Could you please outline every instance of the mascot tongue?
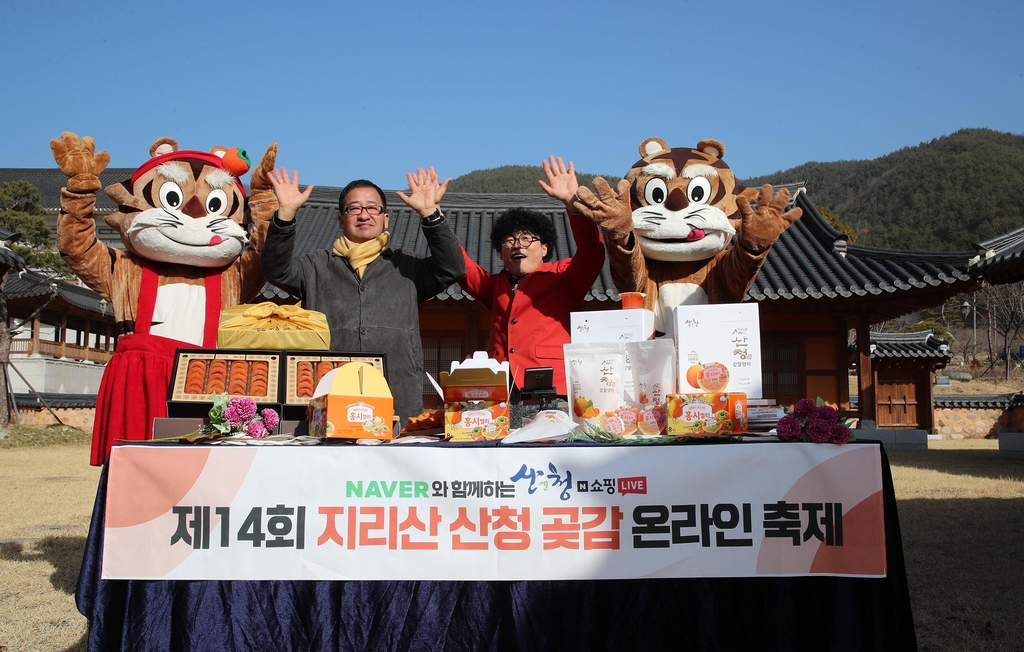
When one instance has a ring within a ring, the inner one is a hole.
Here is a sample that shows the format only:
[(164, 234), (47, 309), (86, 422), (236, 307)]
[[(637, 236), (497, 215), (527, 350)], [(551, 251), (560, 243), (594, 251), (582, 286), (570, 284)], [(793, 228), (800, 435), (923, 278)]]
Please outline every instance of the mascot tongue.
[(686, 238), (687, 241), (697, 241), (703, 239), (706, 235), (704, 230), (698, 229), (693, 229)]

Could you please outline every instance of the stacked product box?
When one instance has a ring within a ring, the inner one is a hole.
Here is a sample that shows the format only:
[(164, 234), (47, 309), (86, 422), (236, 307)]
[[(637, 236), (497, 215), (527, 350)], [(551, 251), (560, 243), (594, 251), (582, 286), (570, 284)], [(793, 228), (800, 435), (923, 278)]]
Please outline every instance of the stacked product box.
[(399, 421), (394, 414), (393, 397), (382, 373), (372, 366), (364, 363), (349, 361), (326, 373), (318, 384), (310, 401), (309, 432), (311, 436), (332, 439), (359, 439), (392, 440)]
[(456, 361), (452, 362), (451, 371), (440, 373), (440, 389), (445, 402), (445, 434), (453, 441), (477, 441), (503, 438), (508, 435), (510, 419), (509, 401), (509, 380), (508, 361), (500, 363), (487, 356), (486, 352), (477, 351), (473, 357), (460, 363)]

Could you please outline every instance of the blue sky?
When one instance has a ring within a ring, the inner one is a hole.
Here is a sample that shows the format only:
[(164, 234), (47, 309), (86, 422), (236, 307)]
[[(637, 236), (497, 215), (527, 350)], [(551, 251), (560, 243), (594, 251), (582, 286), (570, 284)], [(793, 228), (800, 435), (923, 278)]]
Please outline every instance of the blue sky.
[(806, 162), (873, 158), (971, 126), (1024, 134), (1024, 52), (1020, 39), (1024, 2), (775, 3), (679, 2), (446, 2), (208, 2), (202, 3), (82, 2), (7, 0), (0, 23), (0, 74), (4, 91), (0, 106), (0, 167), (54, 167), (47, 142), (67, 130), (91, 136), (112, 155), (111, 167), (136, 167), (146, 160), (151, 142), (164, 134), (176, 138), (183, 149), (241, 146), (257, 158), (271, 141), (280, 143), (279, 164), (300, 170), (302, 183), (339, 186), (362, 176), (390, 189), (405, 187), (404, 172), (432, 164), (443, 177), (508, 164), (537, 164), (550, 153), (574, 160), (579, 171), (622, 175), (636, 159), (638, 144), (653, 135), (675, 146), (691, 146), (704, 137), (724, 142), (727, 160), (740, 178), (766, 174)]

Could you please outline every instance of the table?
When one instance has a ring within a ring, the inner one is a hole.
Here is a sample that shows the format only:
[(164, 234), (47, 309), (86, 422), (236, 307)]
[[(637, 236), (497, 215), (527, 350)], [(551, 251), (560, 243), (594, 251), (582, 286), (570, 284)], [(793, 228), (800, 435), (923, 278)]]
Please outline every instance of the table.
[(881, 578), (825, 577), (502, 582), (324, 581), (134, 581), (100, 579), (107, 469), (101, 476), (76, 595), (78, 610), (89, 619), (89, 650), (222, 650), (226, 649), (289, 650), (476, 650), (841, 649), (916, 650), (916, 638), (909, 599), (898, 516), (888, 460), (881, 451), (888, 576)]

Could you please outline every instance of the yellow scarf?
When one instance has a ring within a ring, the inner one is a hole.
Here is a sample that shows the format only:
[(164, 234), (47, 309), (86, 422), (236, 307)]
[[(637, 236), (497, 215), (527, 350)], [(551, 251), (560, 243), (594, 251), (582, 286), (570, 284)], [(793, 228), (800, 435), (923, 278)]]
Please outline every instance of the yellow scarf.
[(387, 247), (390, 239), (390, 234), (387, 230), (375, 239), (360, 243), (354, 243), (343, 235), (339, 236), (332, 246), (335, 253), (346, 258), (357, 275), (361, 279), (367, 266), (377, 258)]

